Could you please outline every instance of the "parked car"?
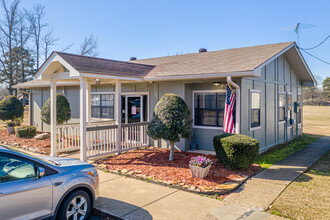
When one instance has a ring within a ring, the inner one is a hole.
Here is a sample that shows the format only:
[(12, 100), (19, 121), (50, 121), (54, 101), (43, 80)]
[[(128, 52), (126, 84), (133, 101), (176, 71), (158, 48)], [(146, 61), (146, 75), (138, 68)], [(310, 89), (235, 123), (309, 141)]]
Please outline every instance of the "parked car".
[(76, 159), (56, 157), (37, 157), (19, 152), (15, 150), (0, 146), (0, 219), (42, 219), (46, 218), (57, 219), (87, 219), (93, 204), (98, 196), (99, 179), (97, 171), (94, 166)]

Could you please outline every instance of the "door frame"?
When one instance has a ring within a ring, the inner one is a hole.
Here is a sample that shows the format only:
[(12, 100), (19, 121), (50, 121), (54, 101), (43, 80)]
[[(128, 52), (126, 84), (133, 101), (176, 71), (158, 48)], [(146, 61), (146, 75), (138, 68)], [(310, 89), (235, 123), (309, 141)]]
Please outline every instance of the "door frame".
[[(124, 92), (120, 94), (125, 97), (125, 124), (129, 123), (128, 122), (128, 110), (127, 112), (128, 106), (128, 97), (140, 97), (140, 122), (143, 122), (143, 116), (144, 112), (143, 105), (144, 107), (143, 96), (146, 95), (147, 95), (147, 105), (148, 111), (149, 109), (149, 103), (150, 105), (149, 98), (149, 92)], [(147, 121), (149, 121), (149, 111), (148, 112), (147, 117)], [(123, 109), (122, 110), (123, 112)]]

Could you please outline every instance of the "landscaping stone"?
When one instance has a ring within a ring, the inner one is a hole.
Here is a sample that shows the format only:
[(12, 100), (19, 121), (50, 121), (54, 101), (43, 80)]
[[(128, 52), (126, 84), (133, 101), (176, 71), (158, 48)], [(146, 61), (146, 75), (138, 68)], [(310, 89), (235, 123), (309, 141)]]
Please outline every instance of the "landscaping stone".
[(50, 138), (50, 134), (46, 133), (41, 133), (43, 134), (39, 134), (33, 137), (36, 139), (39, 140), (44, 140), (48, 138)]
[(123, 174), (127, 174), (129, 171), (126, 169), (122, 169), (124, 170), (121, 170), (122, 175)]
[(239, 184), (240, 186), (240, 183), (224, 183), (226, 184), (221, 184), (216, 186), (214, 189), (219, 190), (231, 190), (235, 189)]
[(103, 164), (99, 164), (98, 167), (102, 169), (106, 169), (107, 167), (107, 165)]

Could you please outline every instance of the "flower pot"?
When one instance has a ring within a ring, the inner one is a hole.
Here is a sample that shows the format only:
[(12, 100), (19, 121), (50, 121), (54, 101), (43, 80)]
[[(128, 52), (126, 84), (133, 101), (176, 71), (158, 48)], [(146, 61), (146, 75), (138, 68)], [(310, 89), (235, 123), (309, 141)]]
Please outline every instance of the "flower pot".
[(15, 132), (14, 131), (14, 127), (7, 127), (7, 132), (10, 134), (14, 134)]
[(202, 179), (206, 177), (208, 174), (210, 170), (211, 165), (207, 166), (208, 167), (203, 168), (196, 166), (193, 165), (189, 165), (191, 172), (192, 176), (196, 178)]

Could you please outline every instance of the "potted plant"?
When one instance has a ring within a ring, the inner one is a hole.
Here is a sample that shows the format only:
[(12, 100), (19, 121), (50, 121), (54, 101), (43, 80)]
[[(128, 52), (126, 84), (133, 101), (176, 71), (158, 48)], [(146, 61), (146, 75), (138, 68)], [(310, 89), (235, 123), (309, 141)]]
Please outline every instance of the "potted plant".
[(212, 162), (211, 161), (211, 160), (203, 156), (198, 156), (196, 157), (192, 157), (189, 163), (189, 165), (191, 172), (192, 176), (197, 178), (201, 179), (205, 178), (208, 174), (210, 170)]
[(10, 122), (6, 122), (7, 133), (8, 132), (10, 134), (14, 134), (15, 132), (14, 131), (14, 127), (15, 123), (12, 121), (8, 121)]

